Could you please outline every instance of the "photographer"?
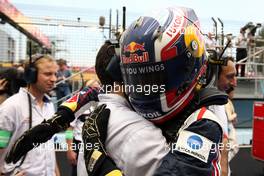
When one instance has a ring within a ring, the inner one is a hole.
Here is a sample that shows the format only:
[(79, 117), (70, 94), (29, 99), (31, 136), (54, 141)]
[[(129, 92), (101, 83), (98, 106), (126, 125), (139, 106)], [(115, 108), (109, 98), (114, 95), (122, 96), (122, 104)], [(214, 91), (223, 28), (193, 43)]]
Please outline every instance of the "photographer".
[(19, 71), (15, 68), (12, 67), (8, 68), (2, 68), (4, 67), (0, 68), (0, 104), (5, 101), (8, 97), (18, 92), (18, 91), (20, 87), (24, 87), (26, 84), (23, 78), (23, 72)]

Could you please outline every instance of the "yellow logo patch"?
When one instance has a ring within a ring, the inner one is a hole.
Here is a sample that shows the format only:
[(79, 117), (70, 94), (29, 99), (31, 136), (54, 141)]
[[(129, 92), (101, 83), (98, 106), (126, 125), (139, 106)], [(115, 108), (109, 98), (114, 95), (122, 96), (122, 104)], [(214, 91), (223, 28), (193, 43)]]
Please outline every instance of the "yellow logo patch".
[[(196, 26), (192, 25), (186, 27), (184, 35), (185, 44), (188, 49), (189, 47), (190, 52), (192, 53), (194, 57), (201, 57), (204, 52), (204, 46), (203, 37), (202, 35)], [(198, 45), (196, 46), (192, 46), (194, 43)], [(196, 47), (198, 48), (193, 49), (191, 48)]]

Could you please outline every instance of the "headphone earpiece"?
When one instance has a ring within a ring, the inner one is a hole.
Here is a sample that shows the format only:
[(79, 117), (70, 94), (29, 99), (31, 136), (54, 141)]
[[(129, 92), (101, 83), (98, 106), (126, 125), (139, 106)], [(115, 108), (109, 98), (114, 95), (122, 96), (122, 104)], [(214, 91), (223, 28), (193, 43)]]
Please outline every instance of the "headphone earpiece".
[(27, 84), (35, 83), (37, 82), (38, 70), (35, 65), (36, 62), (40, 59), (44, 57), (44, 55), (40, 55), (42, 54), (34, 56), (33, 55), (33, 60), (32, 62), (30, 58), (29, 65), (25, 68), (24, 73), (24, 80), (25, 80)]
[(28, 68), (25, 68), (24, 74), (24, 78), (27, 84), (36, 83), (37, 81), (37, 68), (34, 66), (28, 66)]

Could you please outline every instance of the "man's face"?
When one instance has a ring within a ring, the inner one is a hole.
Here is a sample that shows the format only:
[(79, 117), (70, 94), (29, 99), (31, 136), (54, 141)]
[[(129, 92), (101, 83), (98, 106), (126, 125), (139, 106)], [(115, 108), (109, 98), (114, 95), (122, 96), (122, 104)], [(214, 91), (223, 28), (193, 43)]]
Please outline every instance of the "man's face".
[(59, 70), (63, 71), (67, 69), (67, 65), (64, 64), (60, 64), (59, 66)]
[(218, 85), (218, 89), (222, 91), (225, 91), (232, 87), (233, 87), (233, 88), (237, 86), (236, 70), (234, 62), (233, 62), (229, 60), (227, 64), (227, 66), (222, 66), (222, 71), (220, 75), (219, 74)]
[(47, 93), (53, 89), (56, 81), (57, 79), (56, 74), (58, 70), (58, 66), (56, 63), (56, 62), (45, 60), (42, 61), (42, 62), (38, 64), (38, 75), (37, 82), (35, 85), (39, 91), (43, 93)]

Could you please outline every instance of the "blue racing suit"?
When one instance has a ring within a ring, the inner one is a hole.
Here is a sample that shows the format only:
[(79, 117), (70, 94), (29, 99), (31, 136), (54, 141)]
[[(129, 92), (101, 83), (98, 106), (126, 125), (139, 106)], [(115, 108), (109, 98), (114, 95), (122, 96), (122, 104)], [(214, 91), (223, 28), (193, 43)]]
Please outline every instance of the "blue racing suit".
[(218, 145), (222, 139), (222, 129), (217, 119), (215, 120), (204, 118), (206, 119), (200, 118), (190, 124), (185, 123), (179, 131), (177, 136), (175, 140), (176, 142), (171, 144), (171, 151), (164, 157), (161, 165), (156, 171), (154, 175), (156, 176), (173, 175), (181, 176), (182, 175), (190, 176), (197, 175), (201, 176), (218, 175), (220, 174), (219, 157), (219, 150)]

